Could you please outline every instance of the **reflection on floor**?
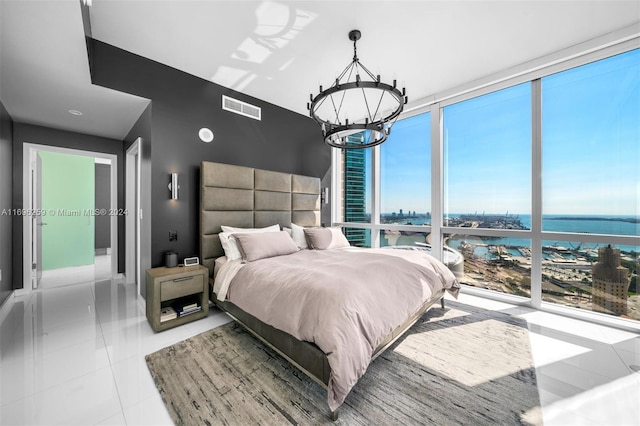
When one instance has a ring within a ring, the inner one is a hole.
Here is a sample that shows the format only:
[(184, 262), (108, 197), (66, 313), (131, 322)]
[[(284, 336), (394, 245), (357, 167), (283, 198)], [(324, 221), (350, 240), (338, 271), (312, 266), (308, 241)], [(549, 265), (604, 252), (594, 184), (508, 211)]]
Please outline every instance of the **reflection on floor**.
[(64, 268), (42, 271), (42, 276), (39, 284), (39, 288), (46, 289), (83, 283), (88, 283), (96, 281), (105, 280), (111, 278), (111, 254), (95, 255), (94, 265), (81, 266)]
[[(0, 425), (52, 424), (172, 424), (146, 367), (144, 355), (230, 321), (224, 314), (214, 308), (206, 318), (155, 335), (146, 321), (144, 310), (135, 298), (135, 287), (118, 281), (105, 280), (36, 291), (29, 297), (18, 298), (0, 327)], [(463, 294), (460, 302), (521, 316), (528, 321), (545, 425), (616, 425), (637, 424), (640, 417), (640, 375), (629, 366), (640, 366), (640, 337), (635, 334)]]

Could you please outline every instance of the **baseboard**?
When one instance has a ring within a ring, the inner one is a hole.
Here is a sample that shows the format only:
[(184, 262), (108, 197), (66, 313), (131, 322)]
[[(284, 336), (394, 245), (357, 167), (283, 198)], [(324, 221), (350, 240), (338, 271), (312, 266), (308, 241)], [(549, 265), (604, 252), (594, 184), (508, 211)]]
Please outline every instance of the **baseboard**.
[(142, 295), (137, 294), (139, 295), (136, 295), (137, 302), (139, 306), (142, 310), (144, 312), (146, 312), (146, 301), (142, 296)]
[(9, 314), (14, 303), (15, 295), (15, 290), (12, 290), (10, 294), (9, 295), (0, 306), (0, 324), (2, 323)]

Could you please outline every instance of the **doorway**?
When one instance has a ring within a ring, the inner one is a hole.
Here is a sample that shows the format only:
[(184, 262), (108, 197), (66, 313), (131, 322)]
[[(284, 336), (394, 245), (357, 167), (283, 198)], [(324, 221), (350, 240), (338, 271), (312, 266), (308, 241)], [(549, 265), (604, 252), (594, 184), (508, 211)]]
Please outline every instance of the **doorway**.
[[(26, 211), (30, 213), (23, 222), (23, 289), (47, 288), (111, 278), (117, 274), (117, 214), (111, 214), (117, 212), (117, 159), (115, 155), (24, 143), (23, 156), (23, 169), (24, 187), (23, 200)], [(106, 237), (103, 229), (98, 242), (96, 226), (101, 227), (107, 224)], [(107, 190), (109, 194), (96, 200), (95, 194)], [(99, 189), (95, 187), (96, 177), (99, 170), (101, 185)]]

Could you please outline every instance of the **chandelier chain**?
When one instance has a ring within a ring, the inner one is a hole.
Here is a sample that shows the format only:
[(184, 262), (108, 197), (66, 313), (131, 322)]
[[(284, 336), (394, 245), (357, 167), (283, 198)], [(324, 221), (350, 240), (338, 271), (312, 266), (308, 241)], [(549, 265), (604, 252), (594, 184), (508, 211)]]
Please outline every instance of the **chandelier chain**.
[(366, 68), (366, 66), (360, 62), (358, 62), (359, 66), (367, 73), (372, 80), (377, 81), (377, 77), (371, 72)]
[(354, 62), (358, 62), (359, 60), (357, 56), (357, 39), (355, 39), (353, 40), (354, 48), (354, 55), (353, 60)]

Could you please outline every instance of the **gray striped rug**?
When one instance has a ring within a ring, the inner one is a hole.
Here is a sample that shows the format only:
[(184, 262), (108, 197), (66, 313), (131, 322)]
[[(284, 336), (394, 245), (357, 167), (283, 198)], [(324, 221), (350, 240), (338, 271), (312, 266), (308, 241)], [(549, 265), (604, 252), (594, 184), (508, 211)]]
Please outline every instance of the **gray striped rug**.
[(372, 363), (339, 410), (339, 420), (330, 422), (325, 390), (233, 322), (145, 356), (146, 361), (163, 400), (176, 425), (267, 425), (298, 424), (371, 425), (501, 425), (542, 424), (541, 412), (526, 323), (509, 315), (475, 308), (449, 301), (445, 310), (435, 306), (429, 311), (398, 341)]

